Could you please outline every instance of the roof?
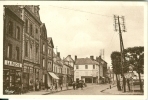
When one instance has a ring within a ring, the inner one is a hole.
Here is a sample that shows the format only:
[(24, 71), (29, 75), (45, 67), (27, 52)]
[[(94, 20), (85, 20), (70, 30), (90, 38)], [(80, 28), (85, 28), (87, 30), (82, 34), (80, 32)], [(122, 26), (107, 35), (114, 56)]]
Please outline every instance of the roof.
[(54, 49), (54, 45), (53, 42), (52, 37), (47, 37), (48, 42), (51, 43), (51, 44)]
[(5, 5), (5, 7), (9, 9), (11, 11), (17, 16), (21, 19), (21, 10), (19, 6), (13, 5)]
[(99, 64), (97, 61), (93, 60), (92, 60), (89, 58), (77, 58), (76, 63), (75, 61), (75, 65), (86, 65), (84, 64), (92, 65)]

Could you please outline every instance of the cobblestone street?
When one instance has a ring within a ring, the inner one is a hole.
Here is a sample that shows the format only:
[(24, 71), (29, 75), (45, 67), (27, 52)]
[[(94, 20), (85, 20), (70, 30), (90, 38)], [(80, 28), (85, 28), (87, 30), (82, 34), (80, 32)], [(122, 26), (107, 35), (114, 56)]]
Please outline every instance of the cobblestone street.
[(52, 94), (50, 95), (103, 95), (107, 94), (105, 93), (100, 92), (104, 89), (108, 88), (110, 86), (107, 84), (97, 85), (95, 84), (91, 85), (93, 84), (88, 84), (88, 86), (84, 88), (83, 89), (82, 91), (80, 87), (78, 90), (72, 90), (74, 89), (71, 90), (59, 92)]

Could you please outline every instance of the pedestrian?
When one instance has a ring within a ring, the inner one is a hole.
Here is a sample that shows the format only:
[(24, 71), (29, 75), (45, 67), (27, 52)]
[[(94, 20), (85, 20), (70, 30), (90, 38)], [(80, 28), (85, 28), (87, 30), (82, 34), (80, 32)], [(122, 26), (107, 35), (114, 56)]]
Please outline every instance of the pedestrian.
[(55, 82), (55, 93), (57, 90), (57, 82)]
[(52, 92), (53, 86), (51, 83), (50, 88), (50, 92)]
[(77, 80), (76, 85), (76, 89), (80, 88), (79, 87), (79, 82)]
[(75, 91), (75, 81), (73, 81), (72, 86), (73, 84), (73, 88)]
[(82, 91), (83, 89), (83, 85), (82, 80), (80, 80), (80, 85)]
[(62, 82), (60, 85), (61, 90), (62, 92)]
[(39, 82), (39, 88), (41, 91), (42, 82), (42, 78)]
[(66, 85), (67, 91), (68, 89), (68, 83), (67, 81)]
[(45, 86), (46, 90), (47, 92), (48, 90), (48, 84), (47, 82)]

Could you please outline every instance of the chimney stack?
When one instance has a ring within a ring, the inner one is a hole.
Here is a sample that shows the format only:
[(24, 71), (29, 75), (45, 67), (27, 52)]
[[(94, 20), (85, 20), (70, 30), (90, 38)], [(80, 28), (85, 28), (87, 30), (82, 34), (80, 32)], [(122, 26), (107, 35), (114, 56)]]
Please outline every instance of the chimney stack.
[(90, 56), (90, 59), (93, 60), (94, 60), (94, 56)]
[(75, 54), (75, 62), (77, 60), (77, 56)]
[(57, 56), (60, 57), (60, 52), (57, 52)]
[(67, 56), (71, 57), (71, 55), (69, 55)]

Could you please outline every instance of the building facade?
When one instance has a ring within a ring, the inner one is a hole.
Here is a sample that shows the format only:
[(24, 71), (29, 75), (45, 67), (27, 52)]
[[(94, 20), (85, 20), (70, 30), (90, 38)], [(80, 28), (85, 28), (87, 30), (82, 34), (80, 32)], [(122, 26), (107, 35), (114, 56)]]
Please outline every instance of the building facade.
[(48, 79), (47, 64), (47, 51), (48, 47), (47, 42), (48, 44), (47, 37), (47, 32), (46, 27), (44, 23), (42, 23), (41, 27), (40, 25), (41, 30), (40, 41), (40, 64), (42, 71), (41, 69), (41, 74), (40, 74), (42, 78), (42, 82), (43, 82), (42, 87), (43, 89), (47, 86), (45, 85), (48, 84)]
[(48, 40), (47, 45), (47, 70), (48, 74), (47, 78), (48, 80), (48, 85), (49, 87), (52, 83), (53, 85), (53, 81), (54, 79), (50, 74), (49, 76), (49, 72), (52, 73), (53, 71), (53, 51), (54, 45), (51, 37), (48, 37), (47, 40)]
[(3, 57), (3, 91), (4, 94), (8, 94), (6, 93), (10, 90), (14, 91), (14, 90), (19, 88), (20, 85), (21, 87), (22, 81), (22, 43), (23, 27), (24, 23), (22, 19), (21, 18), (21, 9), (17, 6), (12, 6), (8, 5), (10, 6), (4, 6), (4, 14), (3, 18), (4, 22), (4, 28), (3, 33), (4, 37)]
[[(96, 60), (99, 64), (100, 73), (99, 71), (100, 75), (99, 73), (99, 80), (100, 78), (99, 83), (102, 83), (104, 81), (104, 83), (107, 79), (106, 80), (107, 74), (107, 62), (104, 61), (101, 57), (101, 56), (97, 57), (96, 56)], [(103, 78), (103, 81), (102, 80)]]
[(53, 70), (54, 74), (59, 78), (56, 79), (55, 77), (54, 82), (53, 85), (56, 81), (58, 84), (58, 85), (63, 84), (63, 78), (62, 71), (63, 65), (62, 60), (60, 56), (60, 52), (57, 52), (57, 56), (54, 52), (53, 61), (54, 61), (53, 64)]
[(72, 55), (68, 55), (63, 61), (64, 61), (64, 65), (68, 66), (67, 67), (67, 74), (66, 72), (67, 76), (67, 82), (70, 84), (68, 85), (72, 85), (72, 83), (74, 80), (74, 61), (71, 56)]
[(39, 81), (41, 77), (40, 72), (41, 74), (40, 57), (40, 27), (42, 23), (41, 24), (39, 13), (39, 6), (37, 5), (27, 5), (25, 6), (20, 6), (20, 7), (22, 10), (22, 19), (25, 23), (23, 29), (23, 42), (22, 46), (23, 46), (22, 50), (23, 54), (22, 58), (23, 58), (23, 90), (26, 91), (30, 91), (39, 90)]
[(75, 60), (74, 71), (74, 81), (82, 80), (86, 83), (98, 83), (98, 79), (99, 77), (98, 78), (99, 74), (99, 63), (94, 60), (92, 55), (90, 58), (77, 58), (77, 56), (75, 56)]

